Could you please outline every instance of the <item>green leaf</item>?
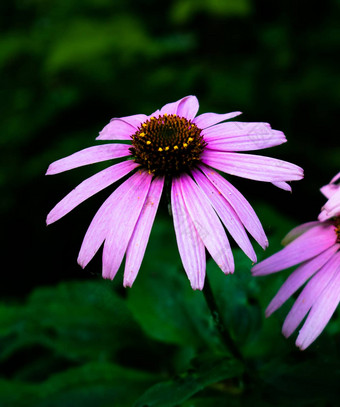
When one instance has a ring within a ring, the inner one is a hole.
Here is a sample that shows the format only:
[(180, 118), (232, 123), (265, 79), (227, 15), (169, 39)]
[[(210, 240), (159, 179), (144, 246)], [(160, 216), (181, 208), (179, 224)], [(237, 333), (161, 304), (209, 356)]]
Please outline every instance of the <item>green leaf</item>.
[(188, 399), (193, 395), (210, 385), (224, 380), (240, 376), (243, 372), (243, 368), (240, 362), (224, 357), (209, 357), (211, 358), (200, 363), (198, 360), (199, 365), (193, 369), (171, 380), (157, 384), (145, 392), (141, 398), (135, 403), (134, 407), (171, 407), (183, 402)]

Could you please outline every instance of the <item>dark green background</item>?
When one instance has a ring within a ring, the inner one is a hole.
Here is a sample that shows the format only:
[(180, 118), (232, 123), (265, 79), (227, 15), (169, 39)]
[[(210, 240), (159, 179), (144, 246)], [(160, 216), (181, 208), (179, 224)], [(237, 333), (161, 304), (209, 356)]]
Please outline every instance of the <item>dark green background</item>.
[[(101, 256), (97, 255), (84, 272), (76, 263), (77, 254), (84, 234), (96, 210), (109, 192), (104, 190), (56, 224), (46, 228), (45, 218), (50, 209), (67, 193), (85, 178), (103, 168), (103, 164), (91, 166), (51, 177), (43, 176), (50, 162), (97, 143), (93, 140), (111, 118), (138, 113), (150, 113), (165, 104), (190, 94), (196, 95), (200, 102), (200, 113), (211, 111), (222, 113), (238, 110), (245, 112), (239, 120), (269, 122), (273, 128), (284, 131), (289, 141), (285, 145), (264, 151), (263, 154), (291, 161), (305, 169), (305, 180), (293, 184), (293, 195), (275, 188), (269, 184), (228, 177), (254, 206), (268, 233), (271, 245), (268, 253), (279, 249), (279, 241), (292, 225), (315, 219), (324, 200), (318, 189), (339, 171), (340, 155), (338, 121), (340, 106), (340, 83), (338, 66), (335, 62), (340, 46), (339, 14), (340, 2), (336, 0), (313, 1), (197, 0), (144, 1), (134, 0), (5, 0), (0, 3), (1, 36), (0, 43), (1, 118), (0, 123), (1, 162), (0, 187), (2, 277), (0, 292), (4, 302), (2, 332), (4, 353), (1, 357), (4, 378), (10, 380), (39, 381), (74, 364), (77, 368), (86, 360), (114, 361), (125, 368), (130, 366), (166, 377), (188, 366), (172, 360), (189, 360), (191, 353), (180, 356), (166, 347), (169, 359), (165, 361), (162, 338), (151, 339), (135, 332), (141, 344), (130, 349), (133, 355), (122, 362), (116, 354), (101, 359), (90, 345), (82, 352), (64, 350), (70, 346), (76, 349), (79, 338), (67, 338), (69, 344), (39, 341), (42, 321), (47, 318), (51, 338), (56, 335), (54, 325), (67, 319), (68, 309), (34, 320), (51, 298), (56, 298), (53, 309), (62, 310), (62, 304), (72, 306), (73, 294), (67, 299), (57, 293), (64, 288), (53, 288), (57, 283), (76, 280), (83, 286), (64, 286), (78, 293), (79, 315), (61, 330), (70, 333), (79, 319), (89, 315), (91, 308), (87, 303), (92, 284), (99, 300), (103, 289), (118, 293), (117, 301), (142, 301), (154, 301), (150, 307), (161, 307), (147, 288), (143, 291), (143, 277), (139, 276), (133, 289), (127, 292), (121, 288), (121, 271), (115, 283), (102, 282), (100, 276)], [(165, 286), (167, 270), (180, 265), (171, 224), (164, 205), (160, 211), (141, 272), (147, 276), (154, 265), (156, 251), (159, 266), (155, 272), (159, 286)], [(255, 321), (262, 318), (265, 307), (279, 285), (277, 276), (268, 278), (267, 283), (249, 278), (250, 263), (245, 267), (249, 282), (241, 283), (245, 306), (252, 303), (244, 292), (249, 283), (257, 287), (250, 297), (258, 306), (255, 312)], [(264, 349), (250, 352), (257, 366), (274, 360), (270, 350), (272, 340), (269, 331), (263, 335)], [(300, 361), (291, 342), (283, 341), (279, 332), (283, 314), (275, 320), (275, 339), (282, 346), (273, 353), (290, 352)], [(41, 375), (32, 373), (32, 355), (40, 355), (38, 359), (53, 361), (37, 368)], [(190, 342), (195, 335), (179, 337), (164, 328), (164, 332), (175, 336), (171, 346)], [(154, 377), (138, 377), (141, 383), (139, 394), (155, 381)], [(23, 321), (34, 321), (29, 334), (18, 328)], [(113, 305), (102, 326), (119, 314)], [(111, 333), (103, 347), (122, 338)], [(52, 292), (40, 293), (34, 289), (50, 284)], [(149, 326), (147, 321), (133, 312), (142, 328)], [(152, 355), (136, 365), (136, 354)], [(330, 346), (328, 359), (333, 360), (338, 351)], [(189, 302), (188, 281), (181, 279)], [(28, 307), (27, 294), (38, 297)], [(160, 357), (160, 367), (155, 367), (150, 360)], [(98, 401), (95, 390), (92, 396), (84, 395), (85, 399)], [(162, 244), (154, 241), (162, 233), (166, 234)], [(73, 397), (61, 396), (58, 406)], [(110, 330), (122, 331), (118, 321)], [(10, 347), (16, 337), (24, 341)], [(327, 335), (338, 335), (337, 327)], [(91, 333), (91, 324), (87, 319), (86, 328)], [(247, 329), (261, 330), (262, 324)], [(23, 338), (33, 335), (28, 345)], [(167, 321), (177, 319), (175, 311)], [(172, 298), (170, 285), (166, 295)], [(113, 373), (120, 377), (131, 373)], [(29, 316), (22, 314), (27, 307)]]

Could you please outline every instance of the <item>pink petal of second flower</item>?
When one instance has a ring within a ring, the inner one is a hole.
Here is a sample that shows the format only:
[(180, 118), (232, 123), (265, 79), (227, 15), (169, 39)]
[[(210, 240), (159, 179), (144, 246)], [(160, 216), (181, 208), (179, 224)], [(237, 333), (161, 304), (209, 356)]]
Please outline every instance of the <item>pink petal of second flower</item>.
[(282, 245), (286, 246), (287, 245), (301, 235), (315, 226), (319, 225), (321, 223), (318, 221), (312, 221), (300, 225), (294, 228), (286, 235), (282, 241)]
[(105, 169), (87, 179), (80, 184), (61, 200), (50, 212), (47, 217), (47, 224), (50, 224), (58, 220), (84, 201), (95, 194), (123, 177), (139, 165), (130, 160), (129, 161), (125, 161)]
[(320, 221), (324, 221), (333, 217), (340, 215), (340, 187), (330, 198), (323, 207), (321, 212), (318, 218)]
[(297, 238), (283, 249), (268, 258), (257, 264), (252, 269), (252, 273), (257, 276), (270, 274), (290, 267), (301, 263), (316, 256), (336, 243), (336, 237), (334, 225), (324, 225), (320, 224), (309, 230)]
[(197, 231), (204, 244), (214, 260), (225, 274), (232, 273), (234, 272), (234, 260), (226, 234), (220, 221), (215, 212), (206, 198), (203, 192), (197, 185), (188, 175), (185, 174), (180, 177), (180, 184), (183, 197), (186, 207)]
[(59, 173), (82, 166), (104, 161), (122, 157), (127, 156), (131, 154), (129, 150), (130, 145), (120, 144), (107, 144), (103, 145), (94, 146), (84, 149), (64, 158), (58, 160), (52, 163), (47, 170), (46, 175), (51, 175)]
[(254, 180), (269, 182), (284, 181), (299, 180), (303, 178), (303, 170), (299, 167), (288, 162), (269, 157), (247, 154), (224, 152), (219, 152), (206, 149), (203, 153), (201, 158), (203, 163), (226, 173)]
[(296, 345), (302, 350), (306, 349), (322, 332), (332, 316), (338, 305), (340, 300), (340, 267), (338, 267), (332, 279), (314, 304), (300, 332), (296, 341)]
[(266, 309), (266, 316), (269, 316), (275, 311), (291, 296), (316, 272), (327, 263), (330, 258), (339, 250), (340, 245), (334, 245), (322, 253), (308, 261), (304, 263), (294, 271), (292, 273), (287, 279), (281, 287)]
[(198, 116), (193, 119), (193, 123), (195, 123), (197, 127), (201, 129), (205, 129), (223, 121), (230, 119), (239, 115), (243, 113), (242, 112), (236, 111), (237, 112), (225, 113), (227, 114), (208, 113), (204, 113)]
[(152, 181), (148, 194), (128, 245), (126, 253), (126, 258), (124, 276), (124, 281), (123, 283), (124, 287), (131, 287), (137, 275), (141, 265), (149, 238), (162, 193), (164, 181), (164, 177), (158, 177)]
[(241, 221), (248, 231), (264, 250), (268, 245), (268, 241), (262, 226), (254, 210), (249, 203), (239, 191), (224, 178), (214, 170), (201, 166), (200, 168), (211, 182), (230, 204), (237, 214)]
[(206, 269), (206, 263), (205, 248), (203, 243), (197, 232), (188, 212), (185, 204), (183, 198), (179, 179), (175, 178), (172, 180), (171, 193), (171, 204), (174, 226), (178, 248), (181, 258), (183, 266), (190, 282), (192, 288), (202, 290), (204, 285)]
[(283, 325), (282, 331), (285, 337), (289, 337), (295, 330), (313, 305), (315, 304), (319, 297), (323, 296), (323, 292), (335, 273), (338, 267), (340, 259), (340, 252), (332, 257), (314, 277), (307, 284), (300, 294), (286, 318)]
[(108, 233), (105, 240), (103, 251), (103, 277), (113, 279), (120, 266), (139, 216), (147, 196), (152, 178), (151, 175), (145, 172), (136, 172), (125, 184), (129, 181), (129, 185), (126, 185), (126, 191), (121, 199), (116, 201), (112, 209), (111, 215), (107, 221), (109, 225), (108, 229)]

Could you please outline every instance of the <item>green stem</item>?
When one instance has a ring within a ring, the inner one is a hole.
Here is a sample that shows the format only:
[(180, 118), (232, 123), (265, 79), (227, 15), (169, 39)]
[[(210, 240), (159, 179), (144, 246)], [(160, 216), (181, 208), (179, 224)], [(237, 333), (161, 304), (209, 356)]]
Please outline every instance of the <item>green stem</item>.
[(230, 353), (237, 359), (242, 361), (243, 357), (234, 342), (228, 331), (222, 321), (218, 307), (209, 281), (208, 276), (206, 276), (204, 287), (202, 291), (207, 304), (215, 324), (216, 328), (217, 328), (223, 342)]

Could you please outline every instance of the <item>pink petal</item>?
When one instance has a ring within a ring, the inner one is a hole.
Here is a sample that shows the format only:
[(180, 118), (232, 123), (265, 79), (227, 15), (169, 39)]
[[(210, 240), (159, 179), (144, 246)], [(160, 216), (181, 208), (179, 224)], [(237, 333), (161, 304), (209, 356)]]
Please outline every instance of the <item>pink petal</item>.
[(205, 129), (216, 124), (226, 120), (230, 119), (239, 115), (243, 113), (241, 112), (238, 111), (229, 113), (224, 114), (210, 113), (205, 113), (198, 116), (193, 119), (193, 123), (195, 123), (197, 127), (201, 129)]
[(333, 194), (323, 207), (321, 212), (318, 218), (320, 221), (324, 221), (333, 217), (338, 216), (340, 215), (340, 188), (335, 192)]
[(224, 273), (233, 273), (234, 269), (234, 262), (233, 257), (228, 240), (222, 225), (215, 212), (201, 190), (193, 180), (187, 175), (185, 174), (180, 177), (179, 182), (186, 207), (190, 215), (192, 221), (201, 239), (214, 260)]
[[(137, 131), (137, 127), (139, 127), (134, 124), (139, 122), (142, 123), (141, 118), (136, 117), (134, 116), (145, 116), (143, 115), (137, 115), (126, 118), (113, 118), (103, 129), (99, 134), (96, 140), (130, 140), (132, 135)], [(132, 120), (131, 117), (134, 117)]]
[(228, 181), (215, 171), (202, 166), (201, 169), (207, 177), (234, 209), (241, 221), (248, 231), (260, 245), (261, 247), (266, 248), (269, 244), (261, 224), (255, 212), (249, 203), (239, 191), (228, 182)]
[(320, 296), (323, 296), (323, 292), (335, 273), (338, 267), (340, 259), (340, 252), (331, 258), (327, 264), (323, 266), (313, 278), (307, 284), (300, 294), (286, 318), (283, 325), (282, 332), (287, 337), (293, 333), (310, 309), (316, 302)]
[(99, 162), (127, 156), (131, 154), (129, 150), (131, 146), (123, 144), (106, 144), (102, 145), (94, 146), (84, 149), (64, 158), (58, 160), (52, 163), (47, 170), (46, 175), (50, 175), (59, 173), (82, 166)]
[(193, 289), (203, 290), (206, 268), (205, 248), (203, 243), (196, 230), (185, 205), (180, 186), (180, 180), (176, 178), (172, 179), (171, 196), (171, 204), (175, 231), (178, 248), (184, 268)]
[(333, 245), (328, 249), (317, 256), (308, 261), (304, 263), (293, 272), (287, 279), (281, 287), (276, 295), (272, 300), (268, 306), (266, 310), (266, 316), (269, 316), (275, 311), (291, 296), (316, 272), (325, 265), (334, 254), (339, 249), (340, 245)]
[(111, 215), (107, 221), (109, 225), (108, 230), (103, 249), (103, 277), (113, 279), (117, 272), (121, 263), (141, 211), (147, 196), (152, 178), (147, 172), (138, 172), (130, 177), (129, 185), (124, 188), (125, 192), (123, 196), (120, 200), (116, 200), (114, 206), (112, 204), (112, 210)]
[(47, 224), (50, 224), (58, 220), (68, 213), (78, 205), (90, 197), (123, 177), (139, 165), (130, 160), (129, 161), (125, 161), (107, 168), (87, 179), (80, 184), (61, 200), (50, 212), (47, 217)]
[(129, 178), (114, 191), (105, 201), (95, 215), (86, 233), (78, 256), (78, 263), (84, 268), (93, 257), (98, 250), (109, 233), (110, 227), (110, 220), (114, 215), (116, 206), (118, 202), (124, 201), (124, 197), (129, 193), (133, 192), (137, 187), (141, 179), (141, 174), (138, 172)]
[(272, 182), (281, 181), (298, 180), (303, 178), (303, 170), (299, 167), (288, 162), (268, 157), (246, 154), (222, 152), (219, 152), (206, 149), (203, 153), (201, 158), (203, 163), (210, 166), (227, 173), (230, 174), (254, 180)]
[(124, 276), (124, 286), (127, 287), (127, 286), (131, 287), (137, 275), (141, 265), (149, 238), (163, 189), (164, 177), (157, 177), (152, 182), (148, 194), (137, 222), (128, 245), (126, 253), (126, 258)]
[(338, 305), (340, 300), (340, 267), (338, 267), (333, 277), (314, 304), (300, 332), (296, 341), (296, 345), (302, 350), (306, 349), (322, 332), (332, 316)]
[(199, 104), (197, 98), (194, 96), (188, 96), (184, 98), (180, 101), (180, 102), (177, 109), (177, 115), (181, 117), (185, 117), (186, 119), (191, 120), (195, 117), (197, 113), (199, 108)]
[(336, 184), (335, 184), (340, 178), (340, 172), (334, 176), (330, 182), (330, 183), (322, 187), (320, 190), (328, 200), (340, 187), (340, 185)]
[(228, 122), (209, 128), (203, 132), (204, 138), (208, 143), (207, 148), (220, 151), (245, 151), (262, 149), (272, 147), (287, 142), (285, 135), (280, 131), (274, 130), (266, 123), (254, 123), (232, 122)]
[(263, 261), (255, 265), (252, 269), (252, 273), (257, 276), (270, 274), (290, 267), (301, 263), (316, 256), (336, 243), (336, 236), (333, 225), (324, 225), (320, 224), (307, 231), (281, 250)]
[(235, 241), (250, 259), (254, 262), (256, 262), (256, 255), (242, 224), (238, 216), (234, 210), (224, 197), (219, 192), (205, 175), (196, 169), (192, 173), (197, 183), (203, 191), (225, 226)]
[(286, 191), (291, 192), (292, 192), (292, 188), (291, 187), (288, 183), (282, 181), (280, 182), (272, 182), (273, 185)]
[(286, 139), (283, 133), (279, 131), (272, 129), (269, 123), (259, 122), (245, 122), (232, 121), (225, 123), (221, 123), (206, 129), (202, 132), (207, 142), (221, 139), (243, 137), (249, 135), (249, 136), (264, 135), (271, 135), (275, 137), (280, 137)]
[(318, 221), (312, 221), (300, 225), (294, 228), (286, 235), (282, 241), (282, 245), (286, 246), (287, 245), (298, 237), (300, 236), (315, 226), (319, 225), (321, 223)]

